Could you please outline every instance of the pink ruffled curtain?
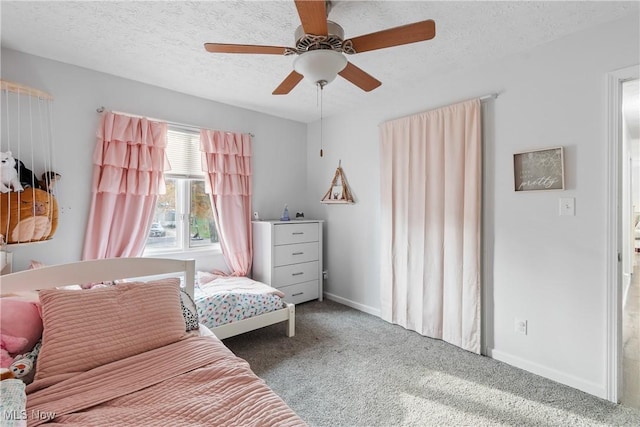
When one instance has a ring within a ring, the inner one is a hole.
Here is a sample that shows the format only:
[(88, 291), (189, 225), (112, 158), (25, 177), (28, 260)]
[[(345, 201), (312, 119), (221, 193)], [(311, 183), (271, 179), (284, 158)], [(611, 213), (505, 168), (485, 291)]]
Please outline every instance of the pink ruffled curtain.
[(203, 169), (208, 173), (207, 188), (210, 193), (214, 217), (218, 231), (220, 243), (224, 257), (234, 276), (246, 276), (250, 271), (252, 260), (251, 214), (252, 174), (252, 140), (250, 135), (245, 134), (208, 130), (201, 130), (201, 148), (203, 160)]
[(97, 135), (97, 141), (93, 157), (94, 168), (92, 189), (93, 195), (82, 259), (96, 259), (118, 257), (134, 257), (142, 255), (152, 220), (158, 194), (165, 193), (164, 170), (169, 169), (165, 154), (167, 138), (167, 124), (146, 119), (105, 112), (102, 116)]

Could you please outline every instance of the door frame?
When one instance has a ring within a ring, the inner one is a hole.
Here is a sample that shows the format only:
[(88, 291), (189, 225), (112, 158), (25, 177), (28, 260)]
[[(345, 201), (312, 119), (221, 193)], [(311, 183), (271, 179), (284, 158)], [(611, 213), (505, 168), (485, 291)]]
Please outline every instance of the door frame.
[(622, 83), (626, 81), (640, 78), (640, 64), (609, 72), (606, 77), (607, 156), (606, 219), (605, 251), (606, 267), (606, 365), (605, 373), (606, 397), (610, 402), (619, 403), (623, 384), (622, 377), (622, 273), (621, 265), (622, 245), (621, 223), (622, 209), (621, 179), (622, 133)]

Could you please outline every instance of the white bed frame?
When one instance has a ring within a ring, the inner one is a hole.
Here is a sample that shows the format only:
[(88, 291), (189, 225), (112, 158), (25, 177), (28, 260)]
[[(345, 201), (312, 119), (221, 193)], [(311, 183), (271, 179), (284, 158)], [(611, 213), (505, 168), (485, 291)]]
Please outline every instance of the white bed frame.
[[(183, 277), (187, 293), (193, 298), (195, 278), (195, 260), (180, 260), (160, 258), (141, 258), (114, 258), (84, 261), (43, 267), (36, 269), (17, 272), (0, 276), (0, 295), (23, 291), (28, 291), (87, 283), (124, 279), (145, 278), (163, 275), (179, 275)], [(275, 311), (210, 329), (220, 339), (226, 338), (287, 320), (286, 334), (289, 338), (295, 335), (295, 305), (286, 302), (286, 307)]]
[(280, 322), (287, 321), (286, 331), (287, 337), (293, 337), (295, 334), (295, 305), (288, 302), (285, 307), (281, 309), (241, 320), (236, 322), (230, 323), (213, 328), (210, 328), (215, 335), (221, 340), (227, 338), (267, 326)]

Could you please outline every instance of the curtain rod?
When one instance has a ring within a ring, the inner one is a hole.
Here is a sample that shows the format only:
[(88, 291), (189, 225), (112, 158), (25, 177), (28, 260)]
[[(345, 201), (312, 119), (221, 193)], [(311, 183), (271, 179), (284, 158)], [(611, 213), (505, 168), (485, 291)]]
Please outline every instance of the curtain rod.
[[(481, 101), (486, 101), (490, 99), (497, 99), (501, 93), (495, 92), (486, 95), (467, 99), (462, 101), (453, 102), (447, 105), (452, 105), (471, 100), (476, 99)], [(416, 114), (422, 114), (419, 112), (403, 116), (394, 118), (386, 120), (384, 122), (377, 124), (380, 126), (385, 123), (403, 118), (412, 116)], [(434, 107), (427, 110), (422, 112), (436, 110), (440, 108), (444, 108), (441, 106), (439, 107)]]
[(478, 99), (481, 101), (487, 100), (490, 99), (496, 99), (499, 97), (499, 93), (495, 92), (497, 93), (493, 93), (479, 97)]
[[(139, 118), (146, 118), (153, 121), (164, 122), (168, 124), (173, 126), (180, 127), (195, 131), (199, 131), (203, 127), (180, 123), (159, 119), (151, 118), (124, 112), (116, 111), (109, 111), (115, 114), (127, 115), (127, 116)], [(96, 109), (97, 113), (102, 113), (108, 110), (103, 106), (101, 106)], [(245, 133), (251, 136), (251, 137), (255, 137), (254, 133), (248, 132), (240, 132)], [(231, 133), (230, 130), (226, 132)]]

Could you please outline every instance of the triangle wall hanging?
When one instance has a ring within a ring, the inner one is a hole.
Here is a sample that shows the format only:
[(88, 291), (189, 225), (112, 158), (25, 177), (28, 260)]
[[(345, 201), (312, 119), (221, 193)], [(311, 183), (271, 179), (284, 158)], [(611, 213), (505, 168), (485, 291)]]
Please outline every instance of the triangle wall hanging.
[(335, 173), (330, 187), (322, 199), (320, 203), (331, 204), (351, 204), (355, 203), (353, 197), (346, 180), (343, 169), (341, 167), (341, 160)]

